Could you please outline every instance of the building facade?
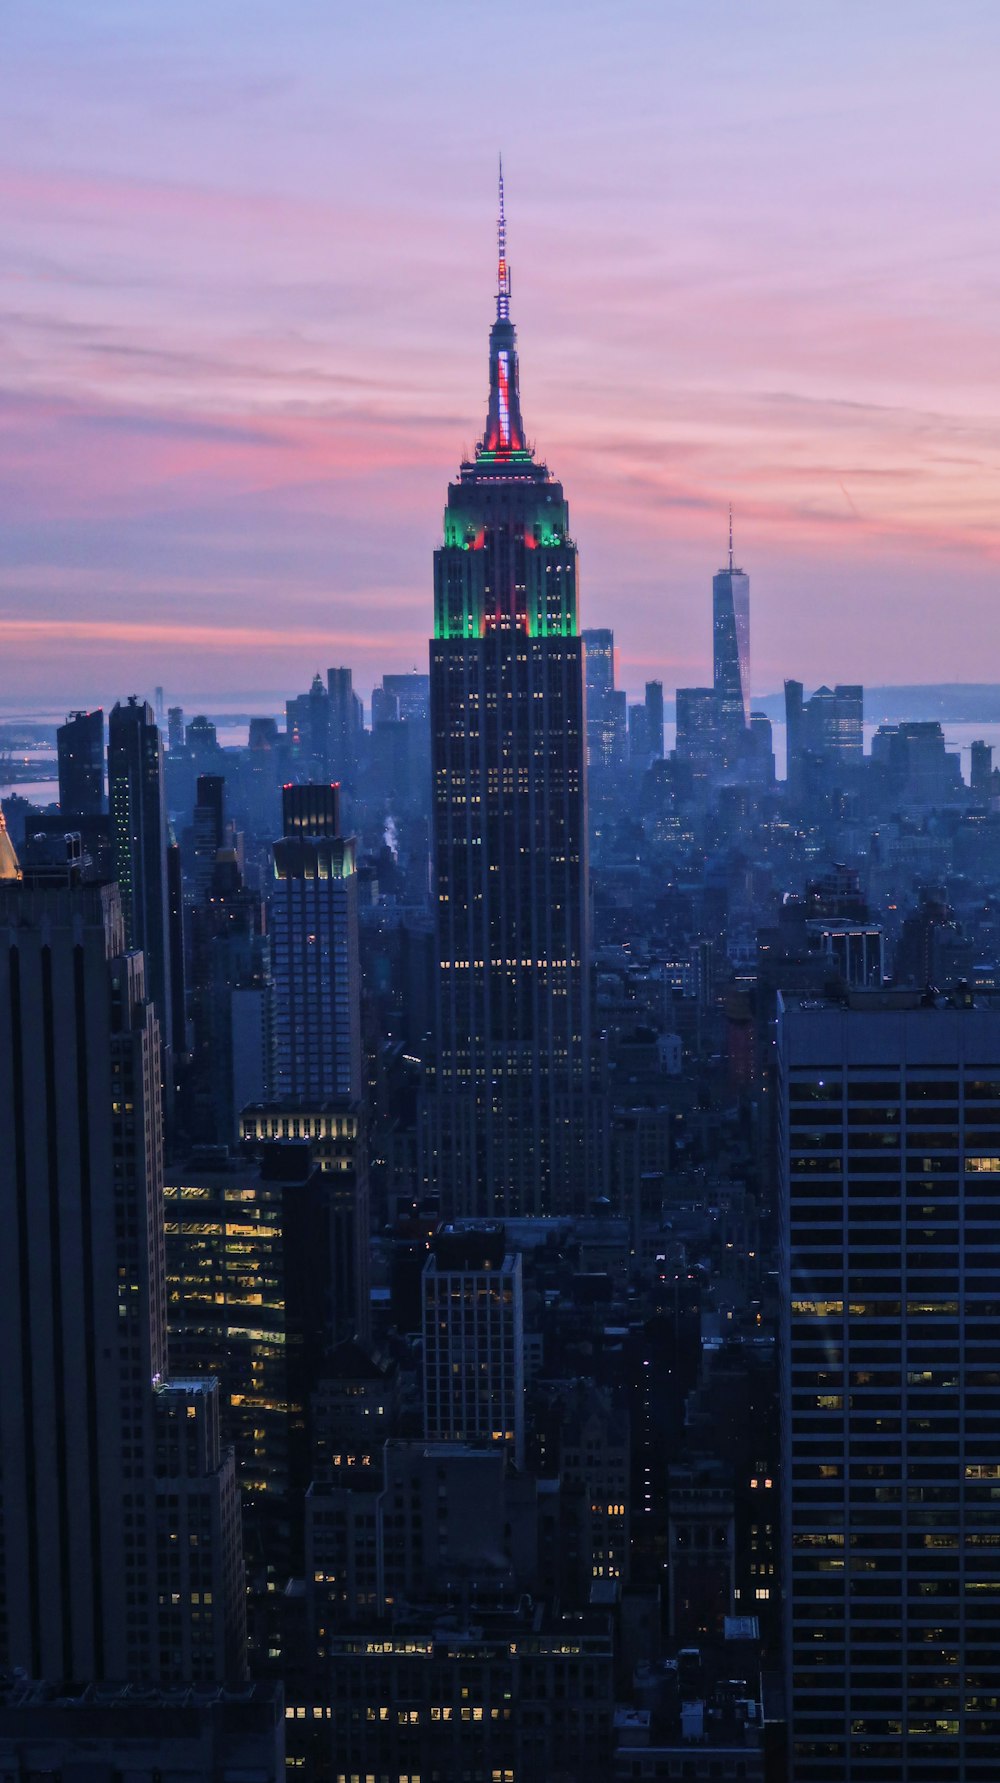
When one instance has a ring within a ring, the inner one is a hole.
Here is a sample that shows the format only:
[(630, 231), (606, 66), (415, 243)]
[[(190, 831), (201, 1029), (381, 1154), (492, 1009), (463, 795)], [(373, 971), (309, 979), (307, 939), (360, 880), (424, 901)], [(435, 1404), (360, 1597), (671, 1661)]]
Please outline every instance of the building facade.
[(447, 1228), (438, 1233), (422, 1276), (425, 1435), (430, 1441), (487, 1442), (504, 1446), (519, 1467), (524, 1459), (524, 1352), (521, 1254), (505, 1254), (503, 1227), (467, 1230)]
[(360, 1097), (362, 1086), (357, 884), (354, 840), (340, 833), (339, 788), (335, 785), (289, 785), (283, 790), (283, 837), (273, 845), (273, 879), (270, 898), (274, 1055), (274, 1089), (278, 1098), (304, 1098), (320, 1102), (332, 1096)]
[(610, 1774), (613, 1734), (613, 1634), (609, 1617), (593, 1610), (565, 1617), (529, 1605), (522, 1614), (503, 1613), (444, 1629), (422, 1622), (395, 1632), (383, 1622), (347, 1632), (332, 1624), (327, 1633), (318, 1687), (311, 1698), (289, 1708), (286, 1729), (289, 1755), (336, 1783), (350, 1783), (354, 1777), (481, 1778), (503, 1783), (552, 1776), (587, 1783), (603, 1783)]
[(903, 992), (856, 992), (839, 1003), (787, 995), (778, 1006), (781, 1140), (783, 1496), (786, 1596), (786, 1657), (795, 1783), (965, 1782), (994, 1776), (1000, 1740), (1000, 1664), (996, 1636), (1000, 1583), (1000, 1303), (996, 1294), (1000, 1168), (1000, 1000), (959, 995), (949, 1001)]

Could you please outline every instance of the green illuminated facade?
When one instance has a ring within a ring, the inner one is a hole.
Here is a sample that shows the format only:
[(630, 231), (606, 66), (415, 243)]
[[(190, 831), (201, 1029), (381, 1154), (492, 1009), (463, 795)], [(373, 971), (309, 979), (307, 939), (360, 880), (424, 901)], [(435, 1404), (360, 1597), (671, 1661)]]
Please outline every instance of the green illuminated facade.
[(563, 490), (527, 444), (520, 412), (515, 331), (508, 314), (509, 282), (502, 229), (496, 318), (490, 337), (490, 396), (484, 438), (449, 488), (442, 544), (434, 560), (434, 635), (430, 650), (438, 957), (437, 1058), (429, 1174), (448, 1214), (545, 1214), (584, 1208), (592, 1190), (592, 1148), (588, 1141), (590, 1063), (583, 664), (578, 619), (578, 567)]
[(532, 638), (577, 636), (577, 551), (568, 536), (568, 509), (560, 485), (552, 481), (545, 465), (536, 465), (528, 451), (503, 458), (482, 450), (473, 463), (462, 466), (460, 483), (451, 485), (444, 520), (445, 544), (435, 554), (435, 640), (481, 638), (490, 630), (513, 630)]

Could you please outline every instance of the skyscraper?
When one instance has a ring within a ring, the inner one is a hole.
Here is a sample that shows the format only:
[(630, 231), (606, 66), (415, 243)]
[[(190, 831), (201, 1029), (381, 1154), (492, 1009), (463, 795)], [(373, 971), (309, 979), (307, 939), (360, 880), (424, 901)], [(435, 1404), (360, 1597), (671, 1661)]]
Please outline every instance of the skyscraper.
[(342, 783), (352, 785), (364, 734), (362, 701), (353, 689), (352, 670), (348, 667), (330, 667), (327, 672), (327, 683), (330, 706), (330, 740), (329, 771)]
[(273, 847), (274, 876), (270, 895), (276, 1092), (279, 1098), (304, 1097), (320, 1102), (334, 1094), (360, 1099), (362, 1088), (357, 888), (354, 839), (340, 834), (339, 789), (336, 785), (288, 785), (283, 790), (283, 836)]
[[(166, 1439), (184, 1389), (168, 1381), (163, 1247), (161, 1102), (158, 1022), (145, 992), (142, 954), (127, 951), (119, 888), (80, 882), (73, 863), (43, 866), (0, 884), (0, 1127), (7, 1141), (0, 1182), (0, 1526), (0, 1668), (21, 1666), (34, 1678), (208, 1680), (241, 1676), (245, 1661), (238, 1499), (232, 1460), (222, 1455), (217, 1438), (217, 1390), (209, 1382), (184, 1420), (200, 1451), (178, 1461)], [(178, 1504), (196, 1505), (197, 1550), (179, 1533)]]
[(717, 767), (720, 757), (718, 711), (718, 703), (714, 688), (677, 688), (676, 693), (676, 751), (679, 758)]
[(169, 945), (170, 971), (171, 1030), (175, 1056), (185, 1055), (187, 1051), (187, 1013), (185, 923), (183, 866), (180, 848), (173, 833), (172, 827), (168, 823), (166, 855), (167, 917)]
[(586, 702), (586, 743), (588, 764), (594, 768), (620, 768), (625, 764), (627, 746), (627, 692), (615, 688), (614, 635), (610, 628), (589, 628), (583, 631)]
[(991, 796), (993, 767), (992, 762), (993, 746), (982, 740), (976, 740), (971, 743), (970, 786), (973, 794), (980, 798), (987, 799)]
[(200, 904), (210, 892), (218, 853), (223, 846), (225, 831), (225, 779), (223, 775), (201, 774), (197, 778), (195, 803), (192, 818), (194, 865), (193, 874), (195, 898)]
[(585, 1104), (589, 1069), (588, 949), (582, 644), (577, 615), (577, 557), (562, 489), (528, 445), (520, 411), (516, 334), (509, 313), (510, 288), (501, 179), (496, 317), (490, 336), (490, 392), (484, 436), (448, 491), (443, 544), (434, 554), (435, 624), (430, 650), (438, 963), (435, 1175), (446, 1212), (542, 1214), (586, 1205), (589, 1175)]
[(664, 754), (664, 712), (663, 683), (657, 680), (645, 683), (645, 703), (646, 722), (650, 751), (653, 759), (662, 759)]
[(196, 1142), (233, 1144), (243, 1106), (269, 1092), (271, 1085), (271, 1012), (269, 954), (261, 893), (244, 883), (239, 849), (222, 845), (234, 839), (225, 814), (223, 777), (201, 775), (197, 782), (197, 800), (193, 811), (195, 896), (184, 914), (190, 939), (190, 1028), (193, 1052), (185, 1083), (184, 1131)]
[(648, 717), (645, 704), (636, 702), (628, 705), (628, 744), (629, 760), (632, 765), (644, 768), (648, 766), (651, 756), (649, 740)]
[[(629, 758), (633, 765), (648, 767), (652, 761), (662, 759), (664, 751), (664, 712), (662, 683), (658, 681), (646, 682), (643, 702), (628, 706), (628, 728)], [(590, 695), (588, 687), (588, 737), (590, 736)]]
[(750, 648), (749, 577), (734, 565), (732, 523), (732, 513), (730, 509), (728, 567), (719, 571), (713, 579), (713, 645), (714, 687), (719, 709), (719, 724), (727, 746), (739, 745), (750, 723)]
[(331, 709), (330, 695), (317, 671), (308, 693), (286, 700), (286, 736), (291, 759), (307, 771), (312, 778), (321, 779), (330, 773)]
[(785, 698), (787, 775), (790, 790), (797, 795), (819, 776), (821, 781), (844, 770), (861, 767), (864, 757), (863, 711), (864, 705), (863, 688), (856, 684), (838, 685), (833, 689), (822, 685), (805, 701), (802, 683), (788, 679), (784, 685)]
[(104, 810), (104, 711), (99, 708), (91, 712), (75, 711), (57, 731), (57, 747), (60, 811), (66, 815), (97, 815)]
[(786, 1656), (795, 1783), (962, 1782), (995, 1777), (1000, 1738), (1000, 1656), (996, 1636), (1000, 1580), (1000, 1476), (998, 1246), (1000, 1163), (1000, 999), (962, 991), (949, 1000), (904, 992), (852, 992), (841, 1003), (785, 994), (779, 1004), (778, 1037), (781, 1131), (782, 1377)]
[(167, 834), (161, 740), (150, 706), (131, 695), (126, 705), (115, 703), (109, 722), (108, 777), (114, 868), (120, 891), (127, 949), (143, 950), (147, 986), (159, 1020), (162, 1047), (170, 1056), (173, 1018), (171, 987), (170, 931), (167, 879)]
[(588, 628), (582, 633), (585, 646), (585, 682), (588, 701), (592, 698), (597, 699), (615, 687), (614, 655), (614, 634), (610, 628), (596, 628)]

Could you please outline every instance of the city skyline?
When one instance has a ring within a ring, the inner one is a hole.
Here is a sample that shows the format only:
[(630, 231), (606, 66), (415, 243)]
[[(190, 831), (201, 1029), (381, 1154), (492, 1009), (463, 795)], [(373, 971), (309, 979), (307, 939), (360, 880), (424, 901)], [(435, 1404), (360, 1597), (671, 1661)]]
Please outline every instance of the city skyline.
[(1000, 678), (991, 675), (1000, 422), (992, 407), (995, 161), (987, 152), (1000, 21), (975, 2), (866, 10), (855, 0), (508, 5), (503, 10), (267, 4), (41, 0), (4, 24), (12, 100), (0, 128), (0, 343), (0, 1127), (9, 1137), (0, 1206), (0, 1778), (252, 1776), (262, 1782), (543, 1783), (993, 1783), (1000, 1726), (1000, 1299)]
[[(507, 9), (520, 74), (485, 142), (471, 73), (491, 47), (488, 14), (452, 32), (445, 8), (417, 18), (391, 7), (384, 41), (361, 19), (336, 24), (300, 0), (279, 32), (263, 8), (200, 15), (152, 6), (141, 17), (105, 1), (81, 20), (57, 3), (6, 22), (13, 99), (0, 152), (0, 201), (11, 251), (0, 281), (8, 370), (1, 456), (0, 639), (27, 701), (44, 690), (74, 701), (163, 680), (193, 698), (261, 684), (250, 657), (264, 649), (282, 686), (329, 647), (366, 677), (385, 666), (424, 667), (425, 566), (441, 487), (477, 399), (496, 149), (504, 148), (532, 425), (575, 493), (576, 529), (586, 562), (581, 622), (615, 627), (625, 685), (702, 683), (712, 648), (702, 594), (725, 557), (726, 506), (735, 503), (737, 551), (755, 583), (754, 694), (777, 691), (784, 676), (873, 681), (891, 644), (900, 680), (978, 680), (991, 625), (996, 549), (991, 480), (999, 438), (990, 400), (993, 160), (988, 151), (990, 65), (1000, 26), (982, 7), (907, 10), (905, 38), (897, 20), (769, 7), (767, 32), (729, 6), (661, 18), (633, 5), (613, 38), (599, 8), (576, 10), (571, 38), (559, 16)], [(72, 646), (67, 668), (52, 662), (53, 643)], [(943, 605), (962, 620), (940, 636)]]

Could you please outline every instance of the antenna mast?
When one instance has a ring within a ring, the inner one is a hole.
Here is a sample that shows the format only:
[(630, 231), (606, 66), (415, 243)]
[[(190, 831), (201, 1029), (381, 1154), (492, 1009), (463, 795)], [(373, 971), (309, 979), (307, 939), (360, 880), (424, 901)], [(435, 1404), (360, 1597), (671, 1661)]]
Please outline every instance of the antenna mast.
[(506, 256), (506, 236), (504, 198), (504, 186), (501, 154), (499, 161), (498, 265), (497, 310), (497, 320), (509, 321), (510, 276)]

